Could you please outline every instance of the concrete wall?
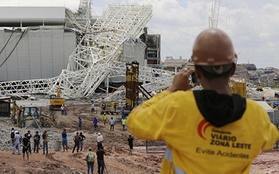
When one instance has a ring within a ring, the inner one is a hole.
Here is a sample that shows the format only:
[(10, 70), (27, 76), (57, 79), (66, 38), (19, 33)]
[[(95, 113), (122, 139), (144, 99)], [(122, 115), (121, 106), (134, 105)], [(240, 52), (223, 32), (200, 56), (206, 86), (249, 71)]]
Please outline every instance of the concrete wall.
[(19, 27), (31, 26), (50, 25), (64, 25), (65, 21), (65, 7), (10, 7), (6, 6), (8, 7), (0, 7), (0, 26), (7, 27), (7, 26), (12, 27), (12, 26)]
[[(48, 27), (46, 28), (43, 27), (39, 28), (30, 28), (27, 33), (23, 34), (23, 32), (17, 31), (13, 33), (11, 30), (0, 30), (0, 49), (4, 48), (0, 56), (0, 66), (7, 58), (7, 60), (0, 69), (0, 81), (8, 81), (21, 80), (36, 79), (49, 78), (57, 76), (61, 73), (61, 70), (66, 68), (68, 61), (69, 57), (75, 49), (76, 45), (76, 37), (75, 33), (71, 32), (64, 32), (63, 27), (54, 27), (52, 28)], [(9, 41), (10, 35), (11, 37)]]

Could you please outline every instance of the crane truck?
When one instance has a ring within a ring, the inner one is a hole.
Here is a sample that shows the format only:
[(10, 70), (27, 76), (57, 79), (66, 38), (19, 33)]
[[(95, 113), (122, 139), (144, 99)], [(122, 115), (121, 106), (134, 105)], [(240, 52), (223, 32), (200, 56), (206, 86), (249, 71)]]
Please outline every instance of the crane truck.
[(60, 110), (61, 106), (64, 105), (65, 105), (65, 99), (61, 98), (60, 91), (61, 93), (60, 88), (60, 87), (57, 88), (57, 92), (56, 96), (55, 94), (50, 95), (50, 101), (49, 110), (51, 111)]

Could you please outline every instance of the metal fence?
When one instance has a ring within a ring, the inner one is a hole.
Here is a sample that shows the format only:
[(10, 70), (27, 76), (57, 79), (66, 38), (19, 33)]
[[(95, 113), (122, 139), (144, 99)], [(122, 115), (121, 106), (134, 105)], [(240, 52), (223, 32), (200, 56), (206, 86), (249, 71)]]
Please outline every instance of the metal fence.
[(164, 152), (166, 148), (166, 143), (162, 140), (146, 140), (146, 152)]
[[(268, 114), (272, 123), (275, 124), (278, 129), (279, 129), (279, 110), (274, 110), (274, 112), (268, 112)], [(277, 141), (273, 149), (274, 150), (279, 150), (279, 141)]]

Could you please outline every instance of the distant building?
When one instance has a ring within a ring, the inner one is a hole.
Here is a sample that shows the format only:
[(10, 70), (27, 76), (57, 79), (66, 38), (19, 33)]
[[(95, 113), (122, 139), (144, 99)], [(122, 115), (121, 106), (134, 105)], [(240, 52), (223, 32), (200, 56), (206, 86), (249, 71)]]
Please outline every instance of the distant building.
[(157, 34), (153, 34), (151, 35), (147, 35), (146, 42), (145, 41), (146, 47), (146, 55), (147, 65), (153, 67), (155, 67), (160, 64), (161, 60), (161, 35)]
[(176, 72), (180, 70), (184, 67), (185, 67), (188, 61), (187, 59), (182, 59), (182, 57), (178, 58), (180, 59), (175, 59), (171, 56), (168, 56), (164, 62), (162, 62), (162, 68), (166, 70), (174, 71)]
[(264, 73), (273, 73), (274, 72), (274, 68), (272, 67), (267, 67), (265, 68), (264, 69)]
[(248, 63), (249, 64), (246, 64), (247, 71), (248, 70), (257, 70), (257, 68), (255, 64)]

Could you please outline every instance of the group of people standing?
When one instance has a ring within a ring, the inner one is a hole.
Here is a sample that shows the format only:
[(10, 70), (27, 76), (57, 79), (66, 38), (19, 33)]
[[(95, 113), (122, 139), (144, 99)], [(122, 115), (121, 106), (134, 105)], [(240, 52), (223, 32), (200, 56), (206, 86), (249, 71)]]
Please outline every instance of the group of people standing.
[[(74, 144), (74, 146), (72, 150), (72, 152), (73, 154), (76, 149), (76, 152), (82, 151), (83, 149), (83, 143), (86, 138), (85, 135), (84, 136), (82, 132), (76, 132), (76, 134), (73, 138)], [(65, 128), (61, 134), (62, 138), (62, 146), (63, 152), (68, 151), (68, 137), (66, 129)]]
[(74, 146), (72, 150), (72, 154), (73, 152), (74, 154), (75, 148), (78, 153), (80, 149), (81, 152), (83, 149), (83, 143), (86, 138), (82, 133), (83, 132), (78, 133), (78, 131), (74, 137), (73, 136)]
[[(33, 136), (32, 135), (29, 130), (27, 133), (25, 133), (23, 137), (20, 135), (19, 131), (14, 130), (14, 128), (12, 128), (10, 135), (11, 136), (12, 148), (12, 154), (16, 154), (15, 153), (16, 148), (19, 156), (21, 153), (21, 146), (22, 144), (22, 149), (23, 159), (25, 159), (25, 153), (27, 157), (28, 160), (29, 158), (29, 153), (30, 155), (32, 151), (31, 144), (31, 138), (33, 137), (33, 152), (36, 153), (34, 152), (38, 153), (39, 152), (39, 148), (41, 136), (40, 136), (38, 131), (35, 132), (37, 133)], [(47, 131), (45, 131), (42, 136), (43, 138), (43, 154), (48, 153), (47, 136), (48, 136), (46, 132)]]
[[(34, 140), (33, 147), (33, 152), (35, 153), (39, 153), (39, 149), (41, 138), (43, 141), (43, 154), (48, 154), (48, 134), (46, 130), (40, 135), (38, 131), (37, 130), (34, 136), (32, 136), (32, 135), (29, 130), (26, 134), (25, 133), (23, 139), (22, 137), (19, 133), (19, 132), (14, 130), (14, 128), (12, 128), (11, 133), (11, 138), (13, 146), (12, 150), (14, 155), (17, 148), (19, 156), (21, 153), (20, 148), (21, 150), (21, 144), (23, 145), (22, 149), (23, 159), (25, 159), (25, 153), (28, 161), (29, 159), (29, 153), (30, 155), (32, 151), (31, 148), (31, 138), (33, 137), (33, 142)], [(105, 165), (104, 158), (105, 153), (104, 149), (103, 144), (104, 139), (102, 134), (99, 132), (96, 139), (97, 141), (97, 149), (95, 154), (94, 152), (93, 154), (92, 148), (89, 148), (89, 151), (86, 156), (87, 165), (88, 173), (92, 173), (93, 174), (94, 169), (95, 155), (96, 154), (97, 160), (98, 170), (98, 174), (103, 174), (105, 169)], [(73, 154), (76, 149), (76, 153), (83, 150), (83, 143), (86, 138), (82, 133), (83, 132), (76, 132), (76, 134), (73, 138), (74, 144), (72, 151)], [(63, 152), (68, 151), (68, 137), (66, 129), (65, 128), (61, 134), (62, 140), (62, 144)], [(128, 143), (130, 148), (130, 154), (132, 154), (133, 144), (133, 142), (134, 138), (130, 135), (128, 139)]]
[[(113, 117), (111, 117), (110, 121), (109, 119), (110, 131), (114, 131), (114, 129), (115, 121)], [(99, 122), (97, 118), (98, 117), (94, 117), (93, 122), (94, 130), (97, 130), (98, 128), (98, 122)], [(108, 118), (105, 112), (103, 115), (103, 122), (105, 126), (108, 121)]]

